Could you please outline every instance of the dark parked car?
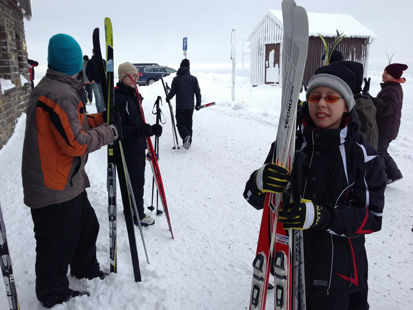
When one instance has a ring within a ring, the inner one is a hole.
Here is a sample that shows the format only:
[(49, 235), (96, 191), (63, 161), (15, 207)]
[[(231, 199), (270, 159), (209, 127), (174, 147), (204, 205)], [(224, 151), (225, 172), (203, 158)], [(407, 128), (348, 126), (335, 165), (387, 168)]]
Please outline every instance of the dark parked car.
[(149, 63), (141, 64), (135, 63), (137, 64), (134, 64), (137, 68), (140, 74), (139, 80), (138, 81), (138, 85), (150, 85), (157, 81), (162, 77), (168, 76), (172, 73), (176, 72), (176, 70), (166, 66), (161, 66), (155, 63)]

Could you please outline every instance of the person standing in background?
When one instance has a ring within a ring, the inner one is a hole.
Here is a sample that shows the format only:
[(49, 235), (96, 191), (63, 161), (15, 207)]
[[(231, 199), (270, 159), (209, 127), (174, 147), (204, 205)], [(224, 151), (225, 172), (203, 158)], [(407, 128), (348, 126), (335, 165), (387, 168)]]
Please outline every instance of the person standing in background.
[(195, 109), (199, 111), (201, 103), (201, 94), (197, 78), (190, 74), (190, 61), (187, 59), (183, 59), (178, 70), (177, 75), (172, 82), (171, 89), (166, 98), (166, 102), (170, 100), (176, 95), (176, 117), (178, 132), (183, 141), (184, 148), (187, 149), (191, 146), (193, 133), (192, 127), (193, 125), (194, 97), (196, 97), (196, 104)]
[(91, 87), (92, 88), (94, 93), (97, 112), (101, 112), (105, 110), (105, 106), (103, 98), (103, 93), (102, 89), (101, 84), (104, 81), (101, 81), (101, 77), (99, 74), (99, 66), (104, 66), (106, 70), (106, 63), (103, 59), (103, 63), (99, 63), (95, 56), (95, 53), (93, 49), (93, 54), (92, 58), (88, 61), (86, 68), (87, 79), (88, 78), (89, 79)]
[(388, 148), (391, 142), (397, 138), (401, 122), (401, 113), (403, 101), (403, 90), (400, 83), (405, 83), (406, 79), (402, 77), (403, 71), (407, 69), (407, 65), (398, 63), (394, 63), (387, 66), (384, 70), (382, 77), (381, 90), (373, 100), (377, 110), (376, 118), (379, 131), (378, 150), (378, 154), (383, 157), (387, 176), (387, 185), (403, 178), (403, 176), (395, 161), (388, 152)]
[[(83, 75), (83, 79), (84, 87), (86, 92), (87, 100), (90, 105), (93, 100), (93, 94), (91, 85), (86, 73), (86, 69), (89, 58), (87, 55), (84, 55), (83, 58), (83, 65), (82, 69)], [(85, 103), (86, 105), (86, 102)]]
[[(138, 97), (135, 87), (139, 74), (137, 69), (131, 62), (126, 62), (119, 65), (118, 70), (119, 81), (115, 90), (115, 106), (116, 112), (121, 120), (120, 125), (123, 137), (122, 141), (123, 149), (132, 185), (134, 196), (136, 201), (138, 214), (133, 214), (133, 220), (135, 225), (139, 225), (138, 220), (142, 226), (154, 225), (155, 221), (150, 215), (146, 215), (144, 211), (144, 188), (145, 180), (146, 150), (147, 146), (145, 138), (151, 136), (155, 135), (159, 137), (162, 133), (162, 126), (158, 124), (151, 125), (143, 122), (140, 110), (140, 105), (142, 101), (142, 96)], [(126, 189), (124, 173), (122, 170), (118, 170), (119, 178), (121, 186), (121, 193), (124, 206), (128, 206), (129, 194)], [(115, 158), (119, 167), (123, 164), (120, 155), (120, 151), (115, 150)]]

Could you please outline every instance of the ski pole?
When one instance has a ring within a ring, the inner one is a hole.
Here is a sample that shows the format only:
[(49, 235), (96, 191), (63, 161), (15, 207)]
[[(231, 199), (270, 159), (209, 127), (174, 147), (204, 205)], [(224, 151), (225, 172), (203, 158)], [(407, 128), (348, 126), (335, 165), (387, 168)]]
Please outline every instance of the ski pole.
[[(172, 127), (173, 139), (174, 145), (173, 149), (180, 149), (176, 130), (176, 126), (174, 116), (173, 108), (170, 102), (171, 101), (167, 101), (169, 107), (171, 119)], [(168, 94), (170, 89), (167, 83), (164, 82), (163, 77), (161, 77), (162, 84), (165, 92), (166, 97)]]
[[(161, 122), (161, 114), (162, 112), (160, 108), (160, 104), (162, 103), (162, 99), (159, 95), (153, 107), (153, 109), (152, 114), (156, 115), (156, 124), (158, 125), (163, 122)], [(151, 206), (147, 208), (152, 211), (155, 209), (153, 204), (154, 196), (155, 176), (153, 176), (152, 181), (152, 195)], [(157, 157), (157, 160), (159, 160), (159, 137), (155, 137), (155, 153)], [(156, 191), (156, 214), (158, 215), (163, 214), (163, 211), (159, 210), (158, 207), (159, 197), (159, 193), (157, 189)]]

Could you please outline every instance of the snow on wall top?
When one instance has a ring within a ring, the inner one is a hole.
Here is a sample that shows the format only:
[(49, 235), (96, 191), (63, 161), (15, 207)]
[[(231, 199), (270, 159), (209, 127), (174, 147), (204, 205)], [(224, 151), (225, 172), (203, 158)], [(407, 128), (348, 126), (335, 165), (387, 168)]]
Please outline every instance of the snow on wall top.
[[(309, 22), (309, 36), (317, 36), (320, 34), (326, 37), (336, 37), (336, 30), (346, 35), (346, 37), (364, 37), (377, 38), (377, 35), (371, 30), (362, 24), (350, 15), (340, 14), (314, 13), (307, 11)], [(278, 23), (283, 20), (282, 14), (282, 10), (269, 10), (266, 15), (271, 17)], [(261, 20), (255, 28), (259, 27)]]

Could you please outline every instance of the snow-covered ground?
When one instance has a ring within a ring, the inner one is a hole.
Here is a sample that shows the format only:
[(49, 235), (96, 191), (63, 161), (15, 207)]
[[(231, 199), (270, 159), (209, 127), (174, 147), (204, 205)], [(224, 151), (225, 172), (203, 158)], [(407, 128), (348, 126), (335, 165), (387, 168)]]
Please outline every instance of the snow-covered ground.
[[(282, 89), (278, 86), (250, 87), (247, 78), (237, 77), (235, 102), (231, 101), (231, 74), (197, 74), (203, 97), (203, 103), (214, 101), (218, 104), (194, 113), (194, 131), (193, 144), (190, 149), (173, 150), (170, 114), (166, 103), (162, 108), (166, 121), (160, 143), (160, 167), (164, 182), (175, 239), (171, 238), (164, 216), (156, 217), (156, 224), (143, 230), (149, 254), (150, 265), (146, 262), (138, 230), (136, 230), (142, 277), (142, 282), (134, 283), (125, 223), (120, 198), (118, 202), (118, 273), (101, 280), (78, 280), (70, 278), (71, 288), (90, 291), (90, 297), (76, 298), (53, 308), (57, 310), (69, 309), (74, 310), (103, 309), (184, 310), (247, 309), (250, 293), (252, 267), (262, 213), (247, 205), (242, 196), (244, 185), (251, 172), (261, 165), (276, 134)], [(403, 87), (405, 96), (401, 129), (398, 139), (391, 144), (390, 151), (404, 174), (404, 179), (386, 188), (386, 202), (382, 231), (367, 236), (370, 270), (369, 281), (371, 310), (412, 309), (413, 295), (413, 274), (412, 270), (413, 246), (412, 238), (413, 164), (413, 136), (409, 133), (413, 125), (413, 93), (412, 80), (408, 77)], [(21, 157), (25, 120), (24, 114), (19, 120), (14, 134), (6, 146), (0, 150), (0, 199), (6, 224), (10, 249), (21, 309), (26, 310), (44, 309), (35, 296), (35, 241), (29, 207), (24, 206), (21, 179)], [(89, 198), (95, 209), (101, 225), (97, 245), (97, 253), (102, 269), (109, 271), (109, 249), (106, 180), (106, 147), (90, 155), (87, 169), (91, 182), (88, 192)], [(147, 87), (139, 87), (144, 99), (147, 122), (156, 122), (151, 108), (158, 95), (165, 97), (160, 82)], [(151, 168), (146, 167), (145, 205), (151, 204)], [(380, 72), (373, 72), (370, 91), (374, 96), (380, 89)], [(0, 282), (0, 309), (8, 309), (4, 287)], [(273, 304), (273, 291), (269, 291), (267, 304)], [(95, 112), (95, 105), (88, 105), (89, 112)]]

